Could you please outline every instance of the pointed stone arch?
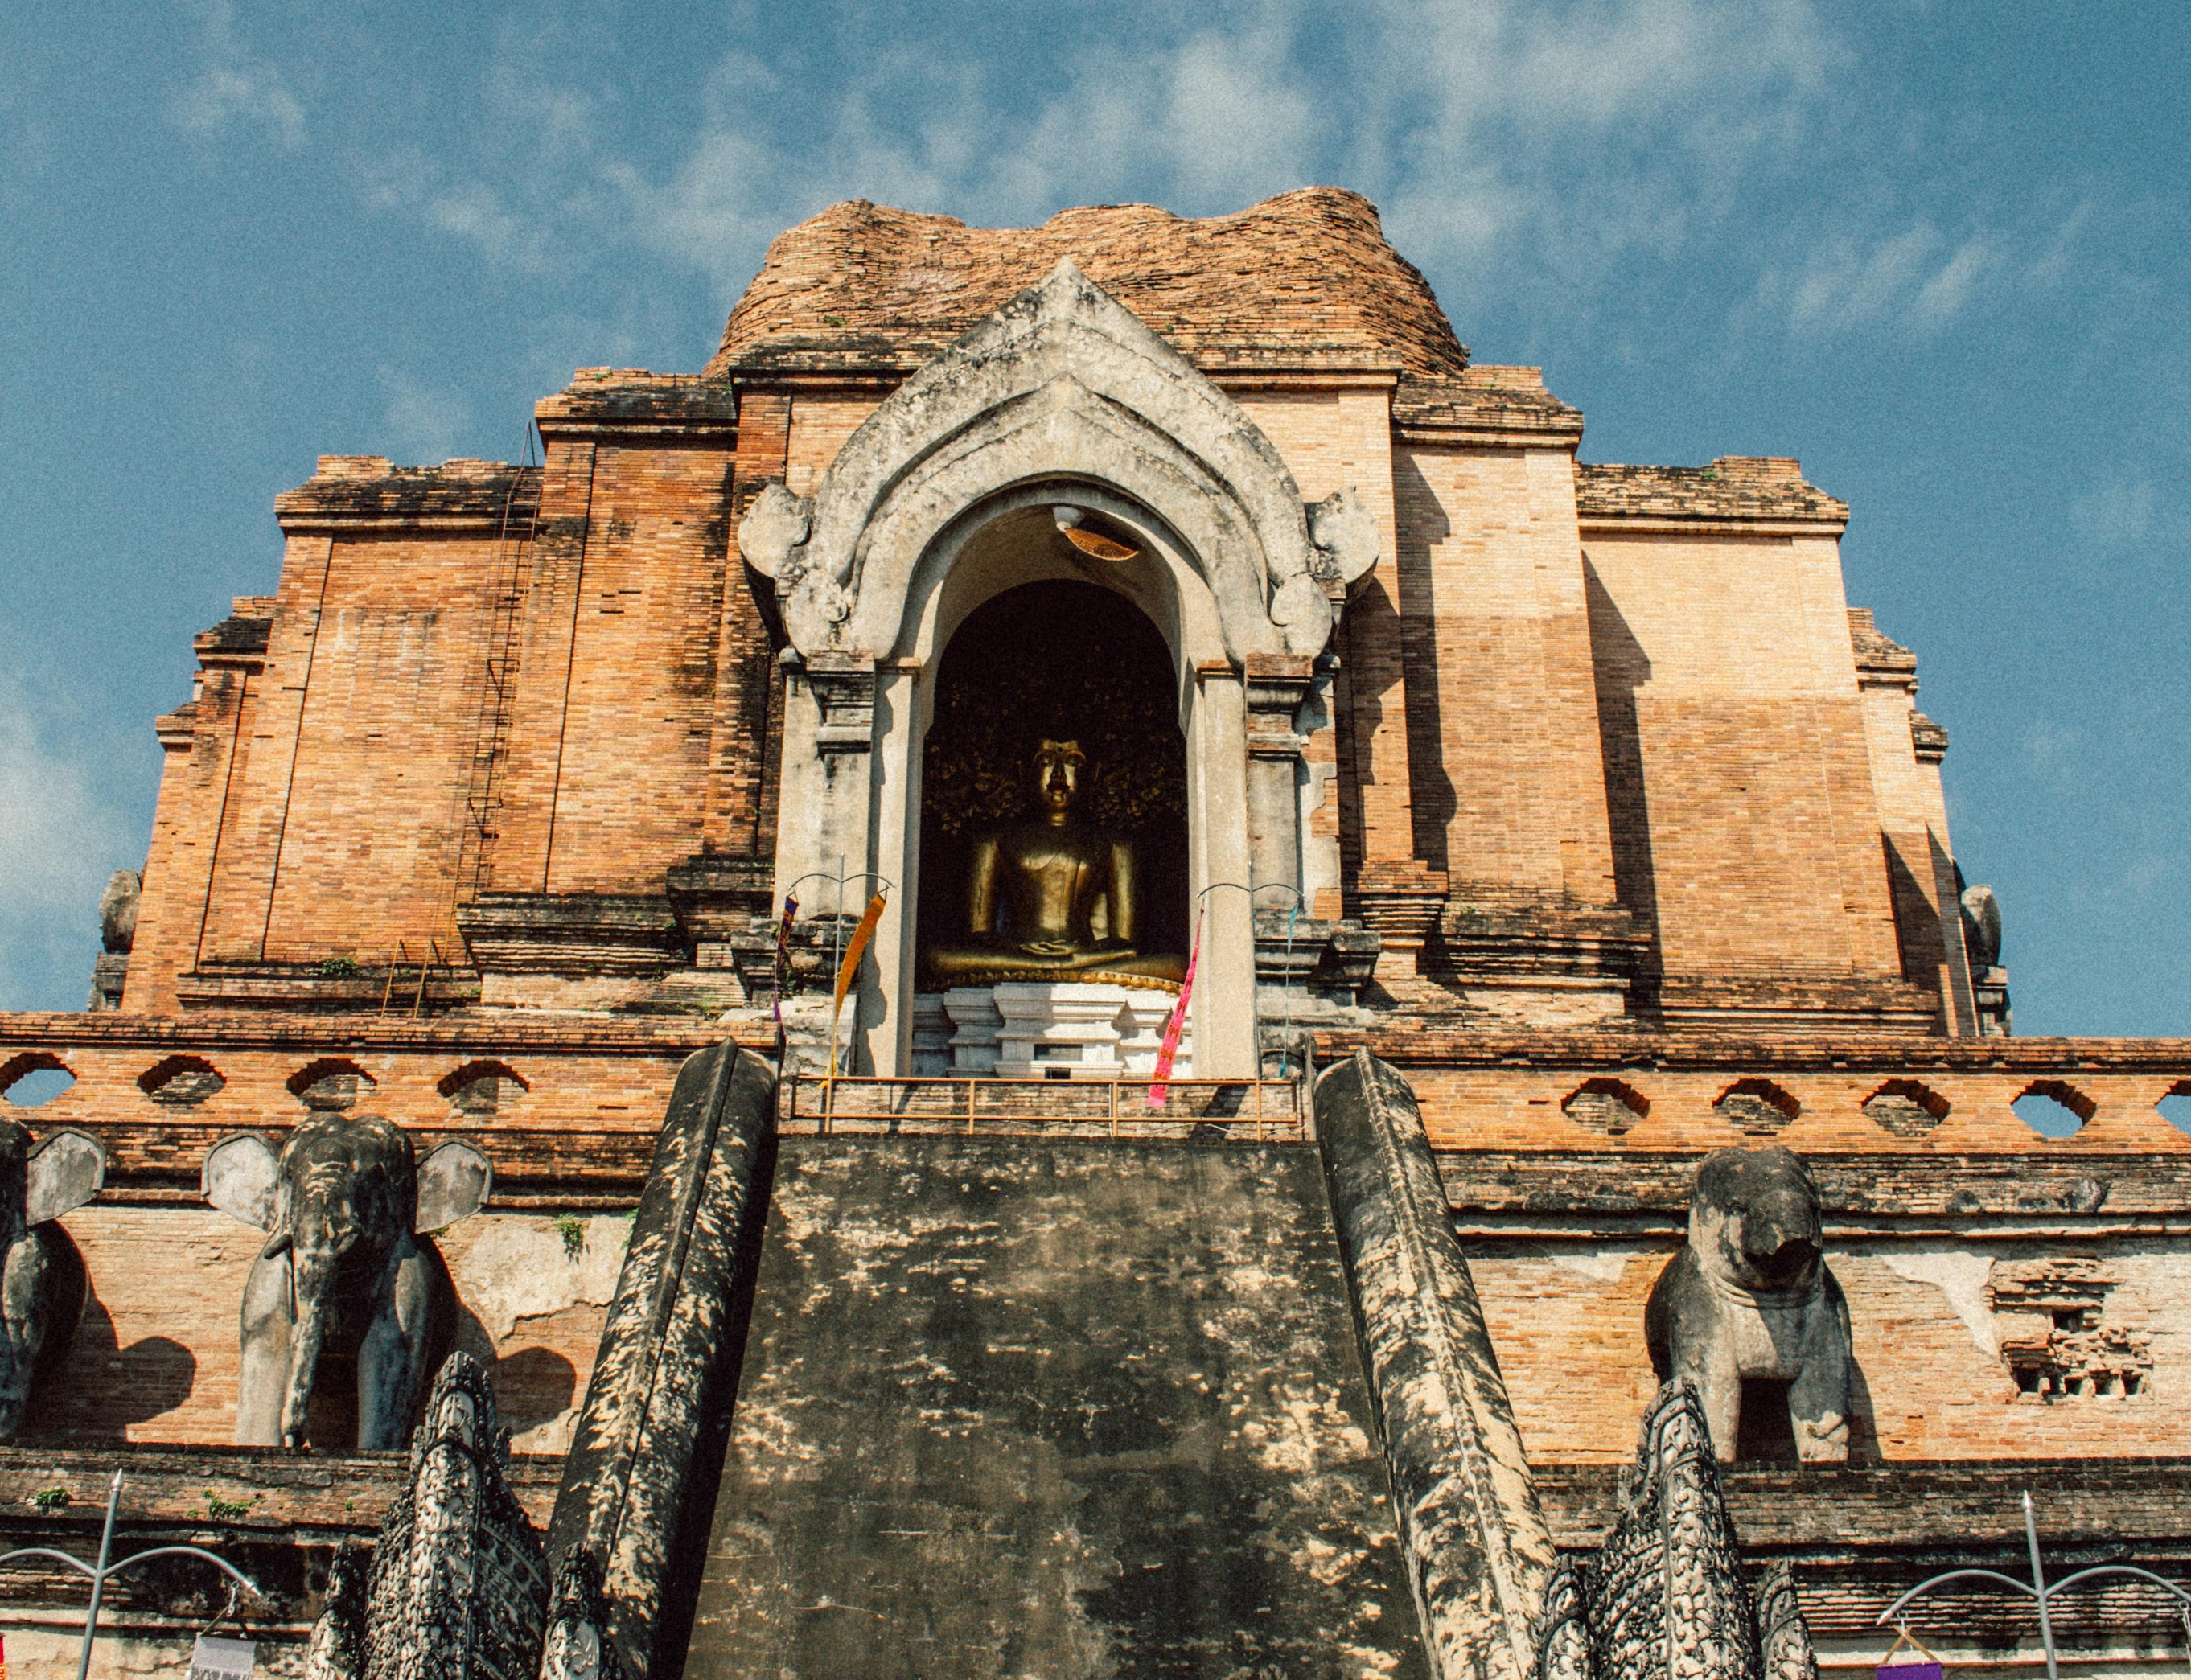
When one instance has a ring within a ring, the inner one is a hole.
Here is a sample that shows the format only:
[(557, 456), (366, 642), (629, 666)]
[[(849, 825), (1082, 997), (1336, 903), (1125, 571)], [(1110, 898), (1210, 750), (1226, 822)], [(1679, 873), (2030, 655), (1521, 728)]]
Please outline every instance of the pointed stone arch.
[(773, 489), (740, 532), (744, 557), (776, 580), (788, 637), (802, 656), (886, 656), (902, 639), (908, 588), (923, 556), (942, 531), (983, 501), (1038, 482), (1084, 483), (1108, 488), (1165, 526), (1216, 605), (1227, 656), (1238, 665), (1254, 656), (1311, 657), (1323, 650), (1335, 622), (1335, 596), (1374, 561), (1374, 525), (1346, 519), (1348, 496), (1317, 506), (1317, 530), (1277, 450), (1238, 405), (1067, 259), (919, 371), (883, 402), (843, 446), (809, 502)]
[[(1302, 891), (1306, 731), (1329, 725), (1317, 667), (1347, 592), (1374, 567), (1377, 523), (1351, 490), (1308, 507), (1274, 446), (1238, 405), (1067, 259), (911, 377), (845, 443), (809, 500), (769, 485), (738, 530), (742, 558), (774, 582), (789, 650), (776, 873), (777, 886), (865, 871), (896, 890), (846, 1029), (854, 1066), (886, 1074), (909, 1065), (922, 743), (937, 659), (954, 623), (988, 593), (1022, 580), (972, 558), (1004, 520), (1061, 506), (1099, 515), (1140, 547), (1105, 582), (1148, 610), (1173, 646), (1188, 750), (1190, 884), (1208, 911), (1195, 1027), (1198, 1069), (1237, 1077), (1258, 1065), (1253, 899), (1219, 885)], [(1011, 564), (1036, 576), (1044, 563), (1032, 556)]]

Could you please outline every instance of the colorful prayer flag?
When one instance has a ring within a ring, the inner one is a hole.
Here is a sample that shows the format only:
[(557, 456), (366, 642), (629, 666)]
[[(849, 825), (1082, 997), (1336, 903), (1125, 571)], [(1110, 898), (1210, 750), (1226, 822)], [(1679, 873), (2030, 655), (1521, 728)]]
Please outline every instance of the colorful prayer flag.
[(1190, 957), (1177, 1001), (1169, 1020), (1157, 1059), (1153, 1080), (1146, 1094), (1146, 1104), (1152, 1110), (1161, 1110), (1168, 1101), (1168, 1086), (1187, 1013), (1198, 959), (1203, 917), (1198, 913)]

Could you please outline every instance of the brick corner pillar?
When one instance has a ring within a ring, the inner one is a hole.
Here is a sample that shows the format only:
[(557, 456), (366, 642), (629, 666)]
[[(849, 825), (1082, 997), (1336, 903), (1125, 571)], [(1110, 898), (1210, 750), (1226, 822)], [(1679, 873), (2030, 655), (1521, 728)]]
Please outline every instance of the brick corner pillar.
[(1364, 1361), (1380, 1423), (1407, 1569), (1438, 1680), (1529, 1680), (1536, 1667), (1533, 1632), (1555, 1555), (1471, 1274), (1453, 1231), (1442, 1183), (1412, 1089), (1397, 1070), (1364, 1053), (1325, 1073), (1315, 1087), (1315, 1123), (1334, 1213), (1357, 1304)]
[(788, 394), (770, 391), (740, 391), (737, 448), (731, 464), (720, 621), (718, 633), (716, 692), (710, 740), (708, 796), (703, 818), (703, 850), (745, 859), (770, 856), (774, 849), (767, 803), (770, 760), (780, 749), (781, 714), (776, 695), (780, 683), (774, 644), (737, 542), (737, 525), (766, 482), (783, 480), (787, 471), (792, 405)]

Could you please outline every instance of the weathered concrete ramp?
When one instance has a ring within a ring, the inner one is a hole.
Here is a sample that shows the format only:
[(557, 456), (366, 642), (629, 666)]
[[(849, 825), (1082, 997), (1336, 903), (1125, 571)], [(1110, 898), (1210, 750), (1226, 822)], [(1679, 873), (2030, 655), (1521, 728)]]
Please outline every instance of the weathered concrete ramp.
[(1398, 1547), (1331, 1213), (1313, 1147), (872, 1135), (780, 1141), (732, 1422), (685, 1671), (689, 1680), (1132, 1677), (1426, 1677), (1427, 1671)]

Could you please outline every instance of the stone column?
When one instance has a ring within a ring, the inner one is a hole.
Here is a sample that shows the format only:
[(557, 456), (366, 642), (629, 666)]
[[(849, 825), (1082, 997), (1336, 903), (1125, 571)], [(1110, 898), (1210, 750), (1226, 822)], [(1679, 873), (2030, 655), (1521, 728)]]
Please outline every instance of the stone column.
[[(838, 911), (838, 888), (828, 882), (804, 877), (858, 873), (874, 866), (876, 661), (868, 654), (827, 651), (800, 661), (794, 653), (783, 661), (787, 673), (782, 783), (774, 870), (775, 894), (796, 894), (805, 917)], [(845, 1040), (858, 1044), (860, 1030), (881, 1019), (880, 1006), (871, 982), (846, 1004), (842, 1029)], [(843, 888), (843, 911), (856, 918), (873, 888), (856, 880)], [(896, 1062), (882, 1069), (850, 1052), (843, 1056), (845, 1071), (896, 1073)]]
[[(1298, 891), (1301, 885), (1299, 770), (1306, 738), (1295, 731), (1295, 723), (1313, 680), (1313, 661), (1306, 657), (1250, 655), (1246, 662), (1249, 828), (1253, 885), (1279, 887)], [(1291, 892), (1274, 891), (1256, 895), (1256, 909), (1292, 907)]]

